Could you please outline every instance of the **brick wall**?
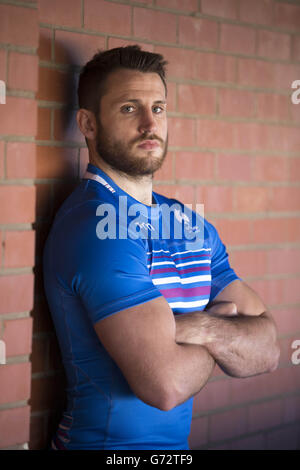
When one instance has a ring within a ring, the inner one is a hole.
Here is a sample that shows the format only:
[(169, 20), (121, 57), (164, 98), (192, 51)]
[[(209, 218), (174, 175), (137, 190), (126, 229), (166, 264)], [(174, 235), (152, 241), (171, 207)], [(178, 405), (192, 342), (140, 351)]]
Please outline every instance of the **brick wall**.
[[(215, 224), (228, 248), (232, 265), (244, 280), (259, 292), (277, 320), (282, 353), (278, 370), (271, 374), (244, 379), (231, 379), (217, 369), (207, 385), (196, 397), (190, 442), (192, 448), (229, 449), (259, 449), (300, 448), (300, 367), (291, 363), (293, 341), (300, 338), (300, 184), (300, 105), (291, 104), (292, 82), (300, 78), (300, 2), (296, 0), (132, 0), (40, 0), (36, 2), (0, 1), (0, 78), (7, 83), (7, 104), (0, 106), (0, 180), (1, 206), (0, 337), (7, 345), (7, 365), (0, 365), (0, 430), (0, 447), (7, 448), (28, 443), (31, 449), (45, 448), (64, 404), (64, 376), (54, 331), (42, 288), (41, 259), (43, 244), (56, 210), (77, 182), (87, 163), (87, 152), (74, 120), (76, 105), (76, 84), (80, 67), (97, 49), (137, 43), (148, 50), (163, 53), (168, 61), (169, 119), (170, 144), (166, 162), (155, 178), (155, 191), (181, 199), (188, 204), (205, 203), (205, 217)], [(29, 408), (31, 412), (29, 437)]]
[(30, 357), (32, 338), (32, 318), (30, 314), (33, 306), (34, 292), (34, 276), (33, 272), (35, 244), (35, 233), (33, 229), (35, 218), (35, 200), (36, 192), (34, 184), (35, 172), (35, 138), (37, 122), (37, 103), (35, 98), (38, 80), (38, 11), (34, 2), (28, 2), (27, 7), (0, 3), (0, 79), (6, 84), (6, 104), (0, 104), (0, 236), (0, 339), (6, 347), (6, 364), (0, 365), (0, 448), (25, 448), (29, 440), (30, 407), (27, 401), (30, 397), (31, 369)]

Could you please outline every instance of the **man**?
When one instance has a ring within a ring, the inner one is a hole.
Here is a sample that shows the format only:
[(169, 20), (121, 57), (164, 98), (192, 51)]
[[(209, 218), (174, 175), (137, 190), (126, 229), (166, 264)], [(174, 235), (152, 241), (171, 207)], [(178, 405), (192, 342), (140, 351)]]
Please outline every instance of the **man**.
[[(213, 226), (178, 201), (167, 198), (152, 191), (152, 175), (161, 167), (167, 151), (167, 134), (165, 63), (160, 55), (142, 51), (136, 45), (98, 53), (83, 69), (79, 83), (79, 107), (77, 122), (87, 142), (90, 162), (82, 182), (65, 202), (58, 213), (46, 244), (44, 258), (44, 277), (46, 293), (56, 328), (68, 381), (68, 405), (52, 443), (53, 449), (187, 449), (192, 413), (193, 396), (202, 389), (211, 375), (216, 363), (230, 376), (245, 377), (274, 370), (277, 366), (279, 354), (274, 323), (261, 300), (230, 268), (226, 250)], [(181, 236), (176, 236), (176, 224), (185, 229)]]

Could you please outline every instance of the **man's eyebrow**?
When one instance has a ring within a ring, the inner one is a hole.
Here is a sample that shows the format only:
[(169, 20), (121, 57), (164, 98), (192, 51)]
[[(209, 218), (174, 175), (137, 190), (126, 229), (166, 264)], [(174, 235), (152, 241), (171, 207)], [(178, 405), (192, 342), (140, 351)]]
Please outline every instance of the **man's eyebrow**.
[[(139, 103), (142, 101), (138, 99), (128, 98), (127, 98), (124, 96), (119, 98), (114, 101), (114, 104), (117, 104), (123, 102), (128, 102)], [(152, 103), (157, 104), (166, 104), (166, 100), (156, 100)]]

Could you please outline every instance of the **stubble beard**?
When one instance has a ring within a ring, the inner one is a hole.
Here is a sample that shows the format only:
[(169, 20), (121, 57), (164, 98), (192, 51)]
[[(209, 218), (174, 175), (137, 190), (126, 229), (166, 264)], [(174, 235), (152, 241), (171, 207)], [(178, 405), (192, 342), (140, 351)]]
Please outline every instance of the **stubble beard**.
[[(167, 153), (168, 145), (168, 135), (165, 142), (156, 136), (150, 136), (142, 137), (131, 143), (127, 144), (127, 148), (124, 148), (124, 144), (111, 138), (103, 128), (99, 120), (98, 121), (97, 125), (98, 129), (96, 144), (96, 150), (99, 157), (115, 171), (133, 178), (145, 177), (146, 176), (152, 177), (155, 172), (161, 168)], [(157, 139), (162, 146), (162, 153), (158, 156), (153, 156), (150, 151), (145, 157), (135, 156), (129, 147), (133, 147), (136, 142), (140, 142), (146, 140)]]

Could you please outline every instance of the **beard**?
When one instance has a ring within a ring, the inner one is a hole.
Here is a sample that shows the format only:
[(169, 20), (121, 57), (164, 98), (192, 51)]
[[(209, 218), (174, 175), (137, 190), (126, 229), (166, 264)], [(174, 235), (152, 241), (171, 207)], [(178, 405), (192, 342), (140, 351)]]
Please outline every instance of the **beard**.
[[(97, 123), (98, 131), (96, 141), (96, 150), (100, 158), (108, 164), (113, 170), (131, 177), (139, 177), (153, 175), (162, 165), (167, 153), (168, 143), (168, 136), (164, 142), (162, 139), (155, 135), (139, 137), (130, 143), (125, 144), (113, 138), (105, 132), (101, 124), (99, 118)], [(140, 143), (146, 140), (153, 140), (155, 139), (161, 144), (161, 151), (160, 155), (153, 156), (151, 151), (146, 151), (146, 156), (136, 156), (134, 150), (131, 150), (135, 144)]]

